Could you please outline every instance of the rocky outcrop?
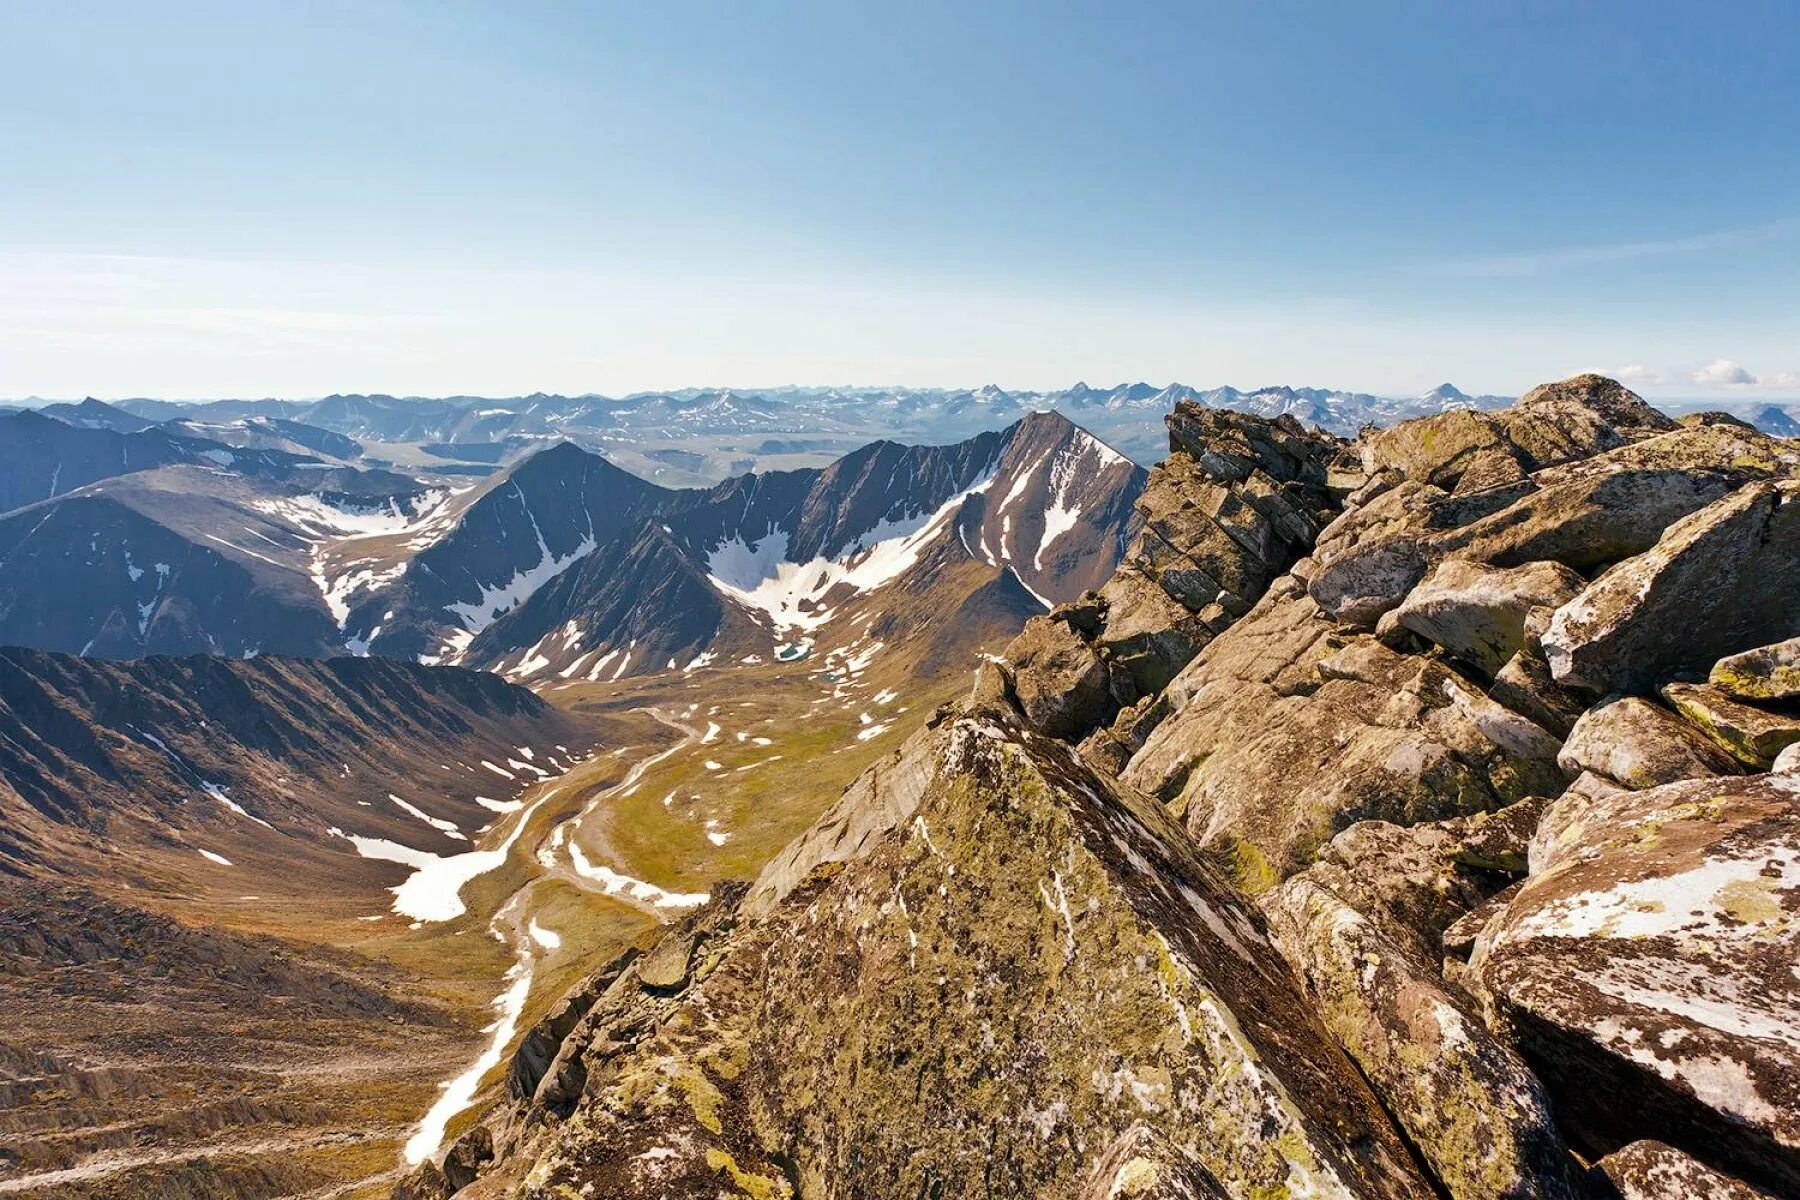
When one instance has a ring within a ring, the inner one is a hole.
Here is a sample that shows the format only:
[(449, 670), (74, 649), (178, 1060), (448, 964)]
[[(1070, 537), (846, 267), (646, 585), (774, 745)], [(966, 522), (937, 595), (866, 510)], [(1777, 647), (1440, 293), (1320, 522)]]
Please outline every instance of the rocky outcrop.
[(1524, 1063), (1447, 990), (1435, 967), (1423, 963), (1326, 888), (1302, 874), (1261, 898), (1276, 944), (1305, 985), (1330, 1031), (1354, 1060), (1455, 1200), (1575, 1196), (1569, 1161), (1542, 1088)]
[(1533, 858), (1533, 875), (1477, 945), (1471, 969), (1558, 1098), (1565, 1123), (1590, 1151), (1606, 1152), (1639, 1138), (1656, 1136), (1748, 1179), (1785, 1192), (1800, 1186), (1800, 976), (1793, 933), (1800, 894), (1800, 790), (1783, 776), (1697, 780), (1559, 803), (1546, 815)]
[(536, 1091), (500, 1123), (496, 1160), (533, 1195), (1253, 1197), (1291, 1195), (1490, 1197), (1790, 1193), (1800, 1186), (1800, 996), (1792, 931), (1800, 868), (1800, 757), (1786, 739), (1781, 649), (1740, 654), (1793, 636), (1792, 537), (1800, 452), (1735, 423), (1670, 421), (1614, 382), (1585, 375), (1535, 390), (1510, 410), (1451, 413), (1341, 443), (1297, 428), (1182, 405), (1170, 419), (1172, 458), (1152, 474), (1139, 505), (1143, 533), (1110, 583), (1032, 623), (1000, 660), (982, 663), (972, 693), (862, 778), (738, 900), (729, 892), (607, 985), (563, 1038)]
[(1152, 472), (1136, 507), (1141, 525), (1120, 569), (1100, 591), (1031, 622), (1005, 654), (1020, 705), (1039, 729), (1075, 742), (1107, 726), (1119, 710), (1158, 693), (1204, 645), (1249, 609), (1270, 583), (1305, 551), (1336, 509), (1327, 481), (1327, 465), (1342, 445), (1328, 435), (1307, 432), (1290, 418), (1269, 421), (1182, 402), (1168, 418), (1171, 455)]
[[(1092, 771), (1066, 743), (1024, 730), (1004, 708), (941, 717), (854, 793), (870, 810), (856, 821), (840, 805), (741, 900), (729, 892), (619, 973), (565, 1038), (557, 1057), (578, 1056), (585, 1085), (566, 1124), (542, 1127), (536, 1099), (509, 1116), (497, 1145), (530, 1196), (903, 1195), (1278, 1195), (1425, 1197), (1435, 1194), (1376, 1098), (1312, 1013), (1253, 911), (1204, 865), (1184, 833), (1155, 803)], [(649, 969), (672, 944), (684, 969), (652, 979)], [(885, 798), (902, 783), (908, 799)]]
[(1559, 793), (1566, 782), (1556, 737), (1484, 694), (1479, 684), (1434, 657), (1394, 651), (1373, 638), (1344, 632), (1296, 589), (1279, 584), (1258, 608), (1202, 654), (1165, 693), (1175, 713), (1156, 728), (1122, 774), (1126, 780), (1171, 804), (1203, 844), (1227, 848), (1245, 864), (1238, 882), (1254, 888), (1301, 869), (1332, 835), (1360, 818), (1411, 824), (1502, 807), (1528, 796)]

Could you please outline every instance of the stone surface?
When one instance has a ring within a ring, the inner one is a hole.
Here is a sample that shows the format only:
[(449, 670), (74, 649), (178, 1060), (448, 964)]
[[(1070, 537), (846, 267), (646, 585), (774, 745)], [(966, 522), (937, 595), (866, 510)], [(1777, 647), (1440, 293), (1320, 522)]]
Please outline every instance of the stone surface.
[(1009, 645), (1004, 655), (1012, 670), (1015, 697), (1023, 710), (1036, 727), (1056, 737), (1078, 736), (1111, 718), (1113, 702), (1109, 668), (1097, 652), (1070, 623), (1047, 616), (1029, 620), (1023, 632)]
[(1663, 696), (1689, 722), (1751, 770), (1768, 770), (1784, 748), (1800, 741), (1800, 715), (1773, 712), (1737, 701), (1716, 687), (1672, 682), (1662, 689)]
[(1635, 697), (1628, 697), (1589, 709), (1573, 726), (1558, 757), (1561, 765), (1572, 775), (1590, 771), (1629, 789), (1644, 789), (1680, 780), (1740, 773), (1736, 761), (1687, 722), (1654, 702)]
[(1584, 581), (1573, 571), (1556, 563), (1539, 562), (1513, 568), (1498, 568), (1454, 558), (1443, 561), (1409, 593), (1395, 612), (1397, 622), (1490, 676), (1499, 671), (1525, 643), (1527, 615), (1535, 608), (1556, 608), (1580, 592)]
[[(1375, 1097), (1311, 1012), (1254, 913), (1204, 866), (1183, 832), (1156, 804), (1090, 771), (1066, 744), (1013, 727), (1004, 712), (949, 718), (905, 749), (914, 765), (887, 764), (885, 777), (925, 777), (915, 804), (878, 803), (855, 857), (824, 859), (798, 884), (758, 884), (752, 894), (777, 897), (760, 918), (716, 903), (675, 932), (694, 944), (692, 973), (677, 994), (650, 993), (625, 978), (584, 1019), (587, 1094), (523, 1176), (526, 1197), (635, 1197), (961, 1195), (1313, 1196), (1424, 1199), (1435, 1194)], [(839, 832), (802, 842), (838, 847)], [(837, 832), (851, 823), (841, 811), (826, 821)]]
[(1646, 1140), (1635, 1142), (1603, 1158), (1596, 1166), (1595, 1193), (1614, 1196), (1619, 1200), (1772, 1200), (1769, 1194), (1717, 1171), (1662, 1142)]
[[(1489, 690), (1490, 697), (1559, 737), (1566, 737), (1573, 724), (1594, 703), (1595, 695), (1583, 689), (1569, 687), (1555, 681), (1537, 633), (1529, 627), (1540, 613), (1535, 610), (1529, 619), (1525, 639), (1519, 649), (1495, 675)], [(1542, 613), (1546, 625), (1550, 614)]]
[(1529, 795), (1560, 794), (1567, 779), (1556, 761), (1558, 742), (1552, 735), (1484, 695), (1478, 685), (1433, 659), (1397, 653), (1371, 638), (1345, 638), (1308, 597), (1297, 602), (1272, 590), (1265, 603), (1209, 645), (1165, 693), (1174, 711), (1153, 730), (1124, 773), (1126, 781), (1172, 804), (1202, 844), (1227, 850), (1241, 859), (1240, 885), (1261, 887), (1307, 866), (1318, 847), (1359, 818), (1410, 824), (1506, 806)]
[(1607, 571), (1570, 602), (1559, 608), (1542, 639), (1555, 679), (1602, 690), (1644, 691), (1676, 674), (1706, 670), (1722, 656), (1768, 642), (1771, 634), (1787, 635), (1800, 628), (1800, 589), (1792, 585), (1800, 564), (1800, 485), (1751, 484), (1670, 527), (1654, 548)]
[(1800, 700), (1800, 636), (1725, 657), (1713, 666), (1708, 680), (1715, 686), (1738, 699), (1754, 702)]
[(1708, 1161), (1777, 1192), (1800, 1188), (1800, 939), (1800, 788), (1790, 777), (1769, 775), (1691, 781), (1553, 806), (1534, 852), (1533, 874), (1474, 952), (1472, 971), (1550, 1087), (1566, 1128), (1591, 1150), (1603, 1153), (1648, 1135), (1706, 1154)]
[(1302, 874), (1260, 898), (1274, 942), (1305, 985), (1329, 1029), (1366, 1076), (1454, 1200), (1575, 1196), (1570, 1164), (1542, 1088), (1523, 1062), (1444, 989), (1439, 975), (1326, 888)]

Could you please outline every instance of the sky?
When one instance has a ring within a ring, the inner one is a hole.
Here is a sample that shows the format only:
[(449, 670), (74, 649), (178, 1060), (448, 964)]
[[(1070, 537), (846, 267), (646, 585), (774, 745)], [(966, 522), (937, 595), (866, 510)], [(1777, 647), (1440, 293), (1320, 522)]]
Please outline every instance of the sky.
[(313, 396), (337, 392), (503, 395), (792, 384), (1061, 387), (1076, 383), (1299, 384), (1411, 395), (1448, 379), (1470, 392), (1508, 393), (1588, 368), (1612, 372), (1650, 397), (1800, 398), (1800, 7), (1785, 2), (1055, 3), (401, 3), (8, 2), (0, 24), (0, 397)]

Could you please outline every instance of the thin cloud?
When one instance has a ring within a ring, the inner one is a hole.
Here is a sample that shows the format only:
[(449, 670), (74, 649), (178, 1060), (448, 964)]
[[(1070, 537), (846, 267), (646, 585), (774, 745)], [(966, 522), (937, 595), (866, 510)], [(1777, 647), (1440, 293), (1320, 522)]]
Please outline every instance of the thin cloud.
[(1649, 386), (1663, 383), (1663, 372), (1653, 367), (1642, 364), (1629, 364), (1598, 372), (1629, 386)]
[(1489, 278), (1536, 276), (1579, 267), (1700, 254), (1788, 237), (1800, 232), (1800, 216), (1793, 216), (1760, 225), (1675, 238), (1564, 247), (1545, 250), (1424, 264), (1416, 269), (1437, 274)]

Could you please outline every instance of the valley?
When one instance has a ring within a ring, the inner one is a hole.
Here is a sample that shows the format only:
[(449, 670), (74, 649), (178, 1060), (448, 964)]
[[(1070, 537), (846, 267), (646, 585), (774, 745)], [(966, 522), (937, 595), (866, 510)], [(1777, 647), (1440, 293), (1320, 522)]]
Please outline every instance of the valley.
[[(1614, 572), (1666, 570), (1748, 521), (1742, 555), (1780, 575), (1794, 553), (1792, 444), (1718, 413), (1676, 422), (1610, 381), (1583, 375), (1496, 409), (1468, 405), (1358, 436), (1181, 400), (1165, 422), (1169, 456), (1150, 473), (1065, 417), (1040, 412), (947, 446), (874, 442), (818, 468), (749, 473), (703, 488), (665, 488), (565, 442), (480, 479), (398, 475), (350, 458), (296, 481), (291, 463), (155, 463), (0, 512), (7, 636), (35, 643), (0, 650), (0, 999), (22, 1016), (0, 1037), (0, 1194), (43, 1198), (640, 1196), (811, 1195), (817, 1178), (903, 1177), (907, 1191), (973, 1187), (976, 1166), (1001, 1163), (1029, 1194), (1144, 1177), (1247, 1195), (1316, 1170), (1344, 1195), (1488, 1196), (1421, 1086), (1455, 1091), (1508, 1172), (1557, 1190), (1646, 1125), (1587, 1111), (1542, 1046), (1475, 1029), (1481, 1003), (1526, 1012), (1501, 943), (1454, 929), (1536, 888), (1534, 830), (1637, 787), (1766, 771), (1799, 734), (1785, 690), (1759, 710), (1695, 682), (1718, 656), (1756, 646), (1800, 619), (1762, 570), (1719, 569), (1739, 600), (1687, 648), (1643, 624), (1621, 660), (1608, 621), (1683, 584), (1611, 584)], [(1391, 1017), (1387, 988), (1428, 998), (1452, 1076), (1407, 1077), (1419, 1017)], [(1789, 1158), (1753, 1139), (1707, 1160), (1765, 1181), (1785, 1179)], [(1712, 1118), (1676, 1098), (1684, 1151)], [(1363, 927), (1372, 974), (1336, 975)], [(1523, 1098), (1511, 1125), (1491, 1117), (1492, 1087)], [(1575, 1115), (1553, 1127), (1540, 1087)], [(1610, 750), (1662, 721), (1649, 747)]]

